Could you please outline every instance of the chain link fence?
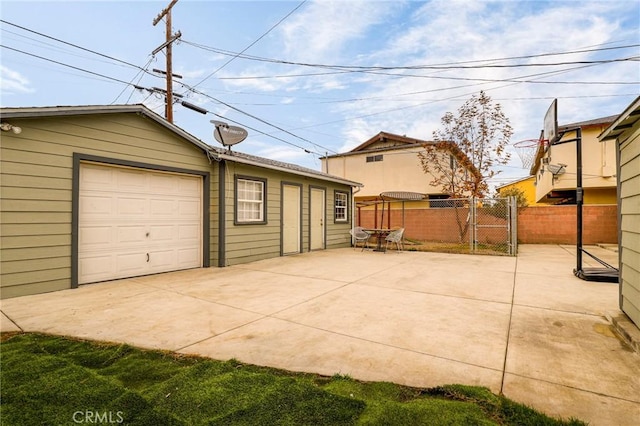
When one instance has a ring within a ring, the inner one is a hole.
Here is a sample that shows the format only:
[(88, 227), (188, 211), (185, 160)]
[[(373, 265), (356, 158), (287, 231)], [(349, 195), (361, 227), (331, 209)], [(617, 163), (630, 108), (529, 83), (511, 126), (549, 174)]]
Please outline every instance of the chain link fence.
[(405, 228), (404, 239), (405, 250), (504, 255), (517, 255), (517, 210), (515, 197), (508, 198), (480, 199), (471, 198), (430, 200), (421, 202), (387, 203), (383, 214), (381, 205), (358, 210), (358, 225), (366, 228), (386, 228), (390, 229)]

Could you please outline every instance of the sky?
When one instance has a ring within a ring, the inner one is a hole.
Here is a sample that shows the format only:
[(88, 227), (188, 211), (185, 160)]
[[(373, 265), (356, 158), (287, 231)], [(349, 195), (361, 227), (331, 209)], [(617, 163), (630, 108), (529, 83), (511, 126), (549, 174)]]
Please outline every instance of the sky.
[[(205, 116), (179, 104), (173, 106), (175, 124), (206, 143), (216, 146), (211, 119), (246, 128), (249, 136), (233, 150), (321, 170), (321, 156), (347, 152), (382, 131), (430, 141), (446, 112), (455, 112), (467, 99), (483, 91), (500, 104), (514, 130), (511, 143), (540, 136), (544, 115), (554, 98), (558, 100), (558, 122), (566, 124), (619, 114), (640, 94), (640, 1), (475, 1), (453, 0), (413, 1), (207, 1), (180, 0), (171, 8), (172, 35), (181, 34), (172, 45), (172, 67), (174, 75), (173, 90), (183, 100), (206, 110)], [(149, 88), (166, 88), (165, 78), (152, 69), (166, 70), (166, 48), (151, 54), (166, 41), (166, 21), (152, 23), (171, 1), (22, 1), (1, 0), (0, 11), (0, 105), (6, 107), (133, 104), (142, 103), (164, 116), (164, 97)], [(490, 182), (493, 187), (529, 175), (511, 146), (512, 158)]]

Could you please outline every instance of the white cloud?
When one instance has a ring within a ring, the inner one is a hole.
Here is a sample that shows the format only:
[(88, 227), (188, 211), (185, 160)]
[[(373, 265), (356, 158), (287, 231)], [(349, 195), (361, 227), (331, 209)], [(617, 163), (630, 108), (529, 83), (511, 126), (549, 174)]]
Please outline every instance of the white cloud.
[(32, 93), (36, 91), (35, 90), (28, 79), (20, 73), (9, 68), (3, 65), (0, 65), (0, 92), (4, 95)]
[(181, 75), (185, 79), (199, 79), (205, 77), (212, 70), (202, 68), (198, 69), (189, 70), (182, 66), (178, 66), (177, 69), (173, 69), (173, 73)]
[[(603, 12), (603, 3), (592, 4), (573, 3), (557, 6), (553, 3), (536, 13), (521, 16), (523, 3), (518, 1), (518, 9), (507, 2), (492, 3), (478, 2), (452, 2), (448, 0), (429, 2), (415, 13), (407, 30), (397, 34), (373, 58), (399, 64), (432, 64), (565, 51), (602, 45), (621, 35), (611, 21), (599, 17)], [(485, 78), (500, 80), (544, 72), (550, 68), (527, 68), (518, 70), (486, 68), (469, 70), (435, 71), (421, 71), (426, 78), (381, 79), (363, 91), (362, 96), (375, 95), (398, 101), (408, 99), (405, 103), (396, 103), (375, 101), (363, 107), (362, 103), (344, 108), (343, 112), (358, 115), (389, 110), (382, 119), (377, 115), (363, 120), (371, 124), (372, 135), (379, 130), (375, 123), (395, 121), (405, 128), (425, 129), (418, 122), (427, 121), (437, 124), (444, 112), (455, 109), (471, 95), (482, 89), (495, 98), (506, 98), (502, 103), (508, 114), (518, 118), (517, 129), (528, 137), (540, 127), (543, 114), (551, 100), (532, 100), (527, 103), (509, 101), (514, 97), (531, 98), (577, 95), (575, 87), (564, 85), (489, 83), (478, 84), (471, 81), (435, 80), (429, 77)], [(591, 79), (608, 81), (611, 77), (611, 68), (593, 67), (588, 72), (576, 71), (551, 78), (556, 80)], [(592, 59), (593, 55), (577, 54), (530, 60), (535, 62)], [(438, 90), (446, 87), (446, 91), (421, 94), (409, 97), (398, 97), (403, 93)], [(567, 15), (572, 15), (571, 22), (581, 22), (579, 27), (571, 28)], [(413, 104), (416, 108), (400, 108)], [(569, 111), (573, 102), (566, 102)], [(428, 99), (440, 100), (430, 104)]]
[(284, 39), (285, 53), (289, 57), (294, 57), (298, 60), (307, 60), (315, 62), (339, 58), (341, 52), (347, 43), (363, 38), (370, 27), (383, 21), (389, 9), (399, 3), (360, 1), (318, 1), (309, 4), (305, 9), (283, 23), (281, 27), (281, 33)]
[[(633, 28), (625, 31), (615, 19), (608, 18), (609, 14), (620, 14), (621, 4), (579, 2), (533, 4), (525, 2), (474, 2), (444, 0), (425, 3), (411, 17), (405, 26), (369, 57), (371, 63), (392, 65), (439, 64), (450, 62), (471, 61), (577, 50), (605, 46), (614, 41), (627, 39), (637, 43), (638, 30)], [(460, 105), (472, 95), (484, 90), (497, 102), (501, 104), (515, 131), (511, 142), (537, 137), (542, 127), (543, 115), (554, 97), (559, 97), (559, 119), (561, 124), (595, 118), (621, 111), (620, 106), (612, 107), (611, 112), (602, 112), (603, 103), (612, 99), (595, 97), (606, 94), (637, 92), (637, 86), (600, 86), (511, 83), (505, 81), (512, 78), (539, 79), (536, 75), (558, 68), (537, 67), (516, 69), (502, 68), (459, 69), (446, 71), (410, 71), (411, 75), (423, 73), (424, 78), (379, 77), (362, 88), (358, 96), (364, 98), (376, 96), (376, 100), (338, 105), (334, 110), (349, 118), (341, 131), (344, 141), (340, 150), (349, 150), (381, 131), (385, 131), (430, 140), (433, 131), (440, 127), (440, 118), (448, 111), (455, 112)], [(622, 64), (592, 66), (545, 78), (540, 81), (629, 81), (629, 75), (638, 75), (637, 62)], [(528, 59), (528, 63), (591, 60), (601, 56), (588, 53)], [(502, 176), (522, 177), (529, 171), (520, 168), (520, 160), (515, 154)], [(482, 78), (504, 81), (499, 84), (437, 79), (428, 77)], [(416, 93), (408, 96), (400, 96), (407, 93)], [(615, 51), (614, 56), (624, 54)], [(502, 64), (515, 62), (498, 61)]]

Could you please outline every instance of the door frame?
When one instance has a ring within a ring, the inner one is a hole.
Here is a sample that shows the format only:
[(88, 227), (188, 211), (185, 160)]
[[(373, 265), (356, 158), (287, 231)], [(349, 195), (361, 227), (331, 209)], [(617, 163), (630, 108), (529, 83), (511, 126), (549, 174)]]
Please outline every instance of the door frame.
[(71, 288), (77, 288), (79, 284), (79, 218), (80, 184), (80, 171), (81, 163), (89, 162), (107, 166), (116, 166), (127, 167), (151, 171), (177, 173), (202, 177), (202, 267), (210, 267), (210, 220), (209, 216), (210, 206), (210, 187), (211, 181), (209, 172), (144, 163), (135, 161), (124, 160), (79, 153), (73, 153), (72, 202), (71, 243)]
[(298, 226), (298, 252), (294, 253), (286, 253), (287, 255), (301, 253), (303, 245), (303, 185), (299, 183), (285, 181), (281, 181), (280, 214), (280, 256), (284, 256), (284, 202), (285, 186), (298, 187), (298, 205), (299, 209)]
[[(309, 251), (316, 250), (322, 250), (326, 249), (327, 225), (327, 188), (320, 186), (310, 185), (309, 188)], [(322, 240), (321, 247), (316, 249), (312, 249), (312, 230), (313, 232), (312, 225), (313, 201), (313, 190), (322, 191), (323, 195), (322, 216), (323, 225), (322, 234)]]

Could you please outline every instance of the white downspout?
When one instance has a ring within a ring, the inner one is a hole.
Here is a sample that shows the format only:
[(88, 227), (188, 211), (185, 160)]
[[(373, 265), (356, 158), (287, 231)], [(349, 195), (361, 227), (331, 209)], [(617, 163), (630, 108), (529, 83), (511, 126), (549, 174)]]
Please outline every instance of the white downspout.
[(355, 187), (355, 189), (352, 193), (351, 206), (352, 204), (352, 230), (351, 234), (352, 238), (352, 245), (356, 244), (355, 243), (355, 225), (356, 211), (355, 194), (358, 193), (361, 189), (361, 187)]

